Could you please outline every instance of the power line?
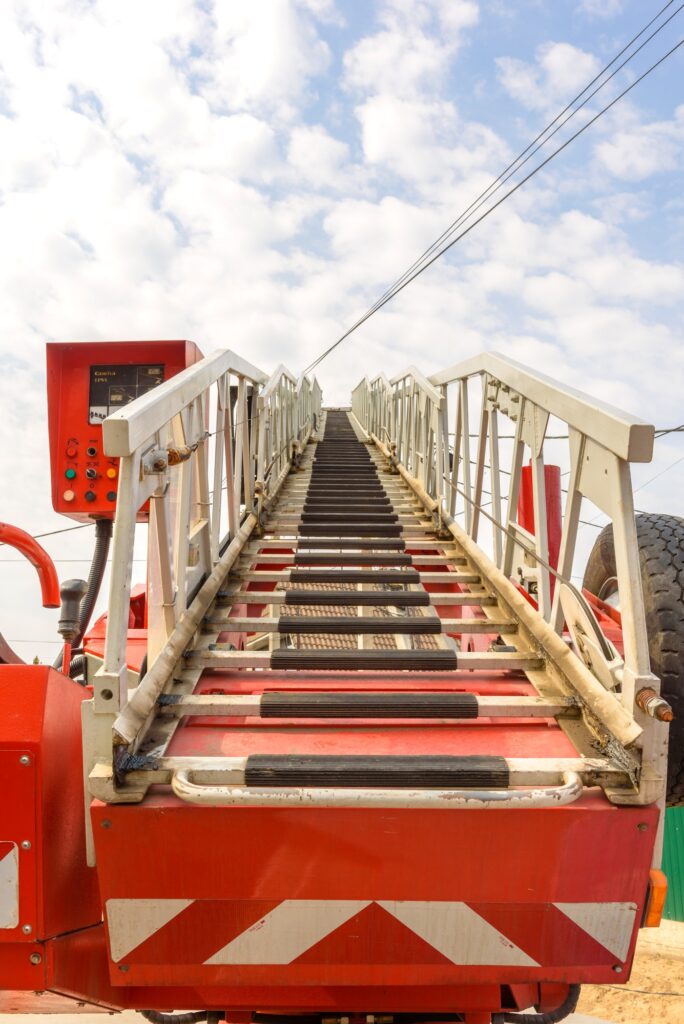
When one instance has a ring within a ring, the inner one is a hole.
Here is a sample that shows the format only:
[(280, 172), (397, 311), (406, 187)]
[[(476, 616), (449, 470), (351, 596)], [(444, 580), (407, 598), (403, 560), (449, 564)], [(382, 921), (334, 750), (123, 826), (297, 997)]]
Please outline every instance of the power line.
[(565, 107), (504, 170), (451, 224), (392, 285), (371, 308), (373, 311), (378, 308), (380, 303), (397, 288), (410, 273), (444, 241), (476, 210), (493, 195), (543, 146), (603, 88), (630, 61), (682, 10), (682, 5), (667, 19), (617, 68), (559, 124), (556, 124), (577, 102), (661, 16), (672, 4), (675, 0), (669, 0), (664, 6), (588, 84)]
[(339, 338), (315, 359), (304, 371), (305, 375), (310, 373), (317, 366), (375, 313), (415, 280), (437, 260), (463, 239), (481, 222), (516, 193), (518, 189), (547, 166), (553, 160), (572, 142), (590, 128), (619, 101), (653, 72), (684, 44), (683, 38), (660, 57), (637, 78), (619, 93), (585, 124), (571, 135), (537, 166), (530, 171), (498, 200), (471, 223), (415, 270), (399, 285), (392, 289), (363, 315)]

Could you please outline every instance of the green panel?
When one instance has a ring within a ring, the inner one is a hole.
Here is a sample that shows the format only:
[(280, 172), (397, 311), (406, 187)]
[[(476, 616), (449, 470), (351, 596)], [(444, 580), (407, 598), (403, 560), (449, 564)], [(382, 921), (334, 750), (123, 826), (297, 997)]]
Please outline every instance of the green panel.
[(677, 807), (666, 810), (664, 838), (663, 864), (662, 868), (668, 879), (668, 893), (665, 906), (664, 917), (671, 920), (684, 921), (684, 807)]

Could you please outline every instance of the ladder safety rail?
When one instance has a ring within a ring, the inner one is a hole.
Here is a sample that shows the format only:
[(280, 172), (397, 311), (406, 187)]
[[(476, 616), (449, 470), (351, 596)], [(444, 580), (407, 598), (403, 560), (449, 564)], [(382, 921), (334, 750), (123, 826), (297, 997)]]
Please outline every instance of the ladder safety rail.
[(217, 785), (195, 782), (193, 769), (180, 769), (173, 773), (171, 784), (176, 796), (188, 803), (207, 806), (346, 807), (436, 809), (452, 810), (457, 807), (470, 810), (505, 809), (536, 809), (564, 806), (576, 801), (583, 793), (582, 778), (575, 771), (562, 772), (562, 783), (549, 787), (481, 790), (477, 789), (414, 789), (314, 788), (300, 787), (276, 788)]
[[(173, 667), (198, 628), (208, 606), (285, 479), (296, 451), (306, 445), (320, 414), (321, 392), (317, 381), (295, 377), (282, 365), (271, 377), (228, 349), (207, 357), (107, 418), (102, 429), (105, 454), (120, 458), (118, 496), (115, 519), (106, 639), (103, 662), (94, 676), (93, 720), (86, 731), (91, 738), (90, 760), (114, 764), (112, 743), (132, 743), (151, 711)], [(146, 675), (129, 700), (126, 650), (135, 526), (147, 501), (149, 505), (147, 577), (148, 638)]]
[[(485, 353), (425, 378), (411, 367), (388, 381), (384, 375), (360, 382), (352, 393), (352, 415), (358, 426), (408, 485), (438, 526), (448, 532), (518, 620), (522, 631), (543, 650), (560, 686), (581, 698), (599, 739), (603, 726), (622, 747), (638, 750), (640, 759), (640, 803), (660, 798), (666, 766), (667, 732), (663, 725), (642, 713), (634, 698), (642, 688), (660, 686), (650, 669), (629, 463), (650, 461), (655, 428), (636, 418), (495, 353)], [(564, 623), (558, 581), (571, 582), (583, 497), (605, 513), (613, 525), (624, 651), (620, 693), (609, 693), (561, 639)], [(546, 463), (562, 463), (568, 472), (557, 566), (551, 564), (546, 522)], [(518, 502), (525, 460), (530, 460), (535, 529), (534, 535), (518, 524)], [(510, 580), (515, 576), (531, 584), (539, 607), (536, 612)]]

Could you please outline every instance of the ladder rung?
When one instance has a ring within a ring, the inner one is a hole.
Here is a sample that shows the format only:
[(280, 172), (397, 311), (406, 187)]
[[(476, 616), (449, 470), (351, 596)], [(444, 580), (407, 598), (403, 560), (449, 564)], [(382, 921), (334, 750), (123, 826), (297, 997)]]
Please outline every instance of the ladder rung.
[[(432, 595), (422, 590), (387, 590), (383, 592), (350, 590), (320, 591), (293, 590), (285, 591), (236, 591), (232, 593), (219, 593), (219, 604), (243, 604), (252, 605), (273, 604), (347, 606), (430, 606)], [(485, 603), (475, 596), (471, 604)], [(488, 603), (495, 603), (493, 597)]]
[[(205, 756), (170, 756), (152, 757), (146, 760), (135, 756), (122, 760), (121, 770), (134, 786), (170, 783), (173, 772), (186, 771), (199, 773), (203, 783), (244, 786), (248, 757), (209, 757)], [(577, 773), (586, 785), (608, 785), (616, 787), (630, 788), (631, 782), (626, 770), (613, 764), (606, 758), (565, 757), (553, 758), (509, 758), (505, 759), (509, 773), (511, 786), (545, 786), (557, 784), (561, 776), (567, 772)]]
[(536, 671), (544, 668), (544, 658), (523, 652), (458, 652), (445, 649), (429, 650), (339, 650), (335, 651), (301, 650), (275, 650), (271, 652), (196, 649), (187, 652), (188, 664), (193, 667), (248, 668), (286, 670), (308, 670), (355, 671), (359, 669), (378, 671), (453, 671), (457, 669), (472, 671)]
[(504, 697), (444, 692), (396, 692), (268, 691), (261, 694), (196, 694), (188, 696), (162, 695), (158, 702), (160, 712), (171, 717), (195, 716), (329, 719), (333, 718), (428, 719), (447, 719), (470, 720), (478, 718), (553, 718), (560, 715), (579, 715), (579, 708), (571, 698), (561, 698), (555, 701), (533, 696)]
[[(425, 616), (412, 616), (390, 615), (385, 617), (373, 616), (302, 616), (282, 615), (278, 617), (227, 617), (206, 619), (204, 624), (214, 630), (219, 627), (222, 631), (292, 634), (323, 634), (328, 635), (343, 634), (358, 635), (459, 634), (511, 635), (517, 632), (518, 626), (515, 621), (466, 618), (442, 619), (435, 615)], [(211, 645), (211, 649), (222, 649), (221, 644)]]
[(278, 591), (247, 591), (237, 590), (219, 592), (218, 603), (224, 605), (245, 604), (249, 605), (288, 604), (298, 605), (383, 606), (395, 607), (416, 606), (493, 606), (497, 604), (496, 598), (488, 594), (479, 592), (445, 593), (427, 592), (423, 590), (408, 590), (389, 587), (381, 591), (337, 590), (331, 591), (296, 590)]

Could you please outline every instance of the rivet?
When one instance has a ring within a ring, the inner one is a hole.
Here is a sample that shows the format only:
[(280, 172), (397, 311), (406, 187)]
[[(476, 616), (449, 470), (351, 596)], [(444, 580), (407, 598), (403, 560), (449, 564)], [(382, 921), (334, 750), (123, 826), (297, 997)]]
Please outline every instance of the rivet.
[(112, 824), (111, 820), (107, 819), (103, 819), (101, 823), (101, 827), (105, 829), (107, 829), (111, 828)]
[(127, 965), (119, 965), (119, 967), (118, 968), (120, 972), (125, 973), (129, 971), (129, 966)]
[(639, 824), (638, 822), (637, 828), (639, 831), (644, 832), (648, 830), (648, 824), (644, 822), (640, 822)]
[(613, 971), (614, 972), (618, 974), (623, 972), (623, 968), (621, 965), (617, 964), (615, 965), (614, 965), (612, 969)]
[(31, 760), (30, 756), (26, 755), (21, 755), (19, 759), (19, 763), (23, 766), (27, 766), (31, 764)]
[(29, 957), (31, 964), (37, 965), (42, 962), (42, 956), (38, 953), (32, 953)]
[(23, 933), (27, 935), (32, 933), (32, 926), (29, 924), (24, 924), (21, 929)]
[(20, 845), (22, 850), (30, 850), (32, 846), (31, 842), (28, 840), (23, 840)]

